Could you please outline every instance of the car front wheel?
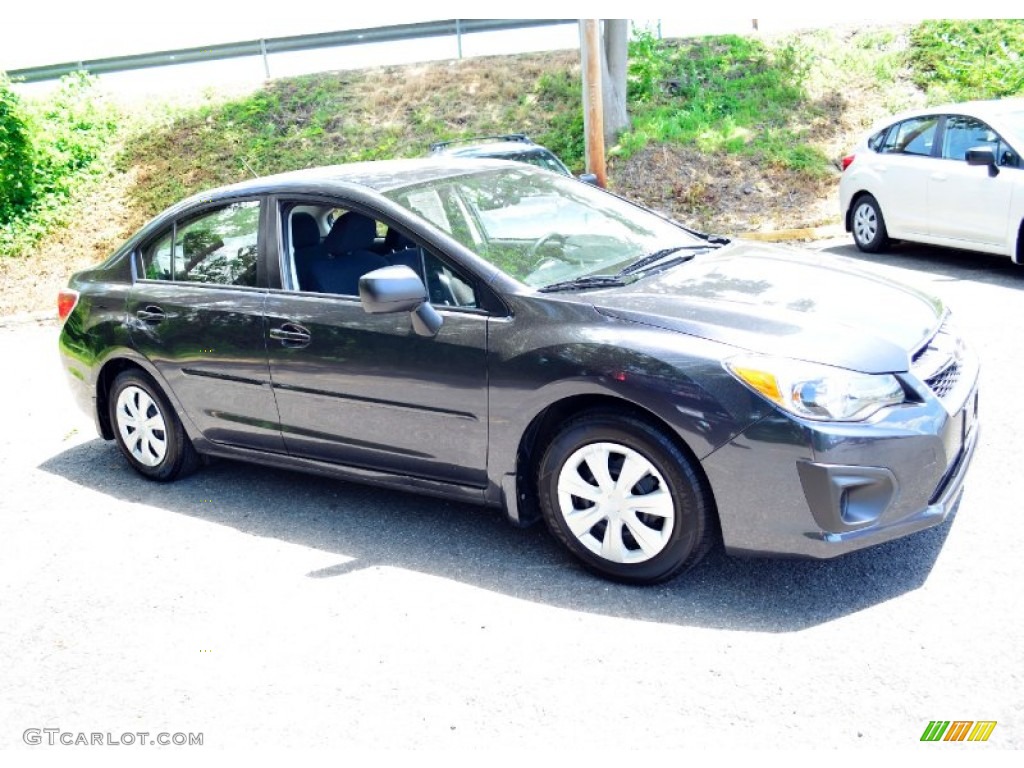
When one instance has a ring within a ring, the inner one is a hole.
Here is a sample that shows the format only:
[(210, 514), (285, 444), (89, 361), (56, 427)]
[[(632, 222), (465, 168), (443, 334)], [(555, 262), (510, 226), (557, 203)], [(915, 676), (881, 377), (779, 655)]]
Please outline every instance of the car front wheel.
[(640, 418), (604, 410), (585, 413), (565, 424), (548, 445), (538, 469), (538, 492), (547, 527), (586, 567), (605, 577), (629, 583), (646, 584), (667, 580), (698, 563), (713, 543), (713, 504), (705, 484), (690, 458), (663, 432)]
[(136, 471), (150, 479), (161, 481), (169, 481), (189, 473), (198, 465), (198, 456), (181, 423), (167, 399), (151, 379), (140, 371), (131, 370), (120, 373), (115, 379), (109, 393), (109, 414), (119, 449)]
[(851, 224), (853, 237), (856, 245), (861, 251), (869, 253), (878, 253), (886, 247), (889, 240), (885, 223), (880, 207), (876, 199), (872, 195), (866, 194), (858, 198), (854, 205)]

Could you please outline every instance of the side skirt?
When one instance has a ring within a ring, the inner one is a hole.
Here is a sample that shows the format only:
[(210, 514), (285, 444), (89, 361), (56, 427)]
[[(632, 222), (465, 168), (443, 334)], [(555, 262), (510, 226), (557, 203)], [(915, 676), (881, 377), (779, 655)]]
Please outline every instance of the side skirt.
[(485, 498), (483, 489), (376, 470), (337, 464), (282, 454), (272, 454), (245, 448), (222, 445), (199, 439), (195, 444), (196, 450), (205, 455), (243, 461), (268, 466), (310, 473), (332, 478), (414, 493), (486, 506), (499, 506)]

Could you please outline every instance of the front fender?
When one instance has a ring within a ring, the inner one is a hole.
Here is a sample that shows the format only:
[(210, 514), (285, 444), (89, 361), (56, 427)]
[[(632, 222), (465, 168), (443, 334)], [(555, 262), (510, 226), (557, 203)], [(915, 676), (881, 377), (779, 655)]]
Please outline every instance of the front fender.
[(491, 335), (490, 406), (488, 473), (492, 492), (497, 493), (509, 476), (518, 474), (521, 448), (529, 439), (530, 430), (549, 410), (568, 403), (568, 415), (591, 402), (617, 402), (650, 415), (681, 439), (698, 460), (724, 445), (770, 410), (766, 403), (737, 382), (720, 364), (725, 350), (720, 343), (607, 318), (605, 323), (551, 331), (565, 341), (524, 346), (518, 338), (514, 354), (501, 354), (504, 340), (500, 331)]

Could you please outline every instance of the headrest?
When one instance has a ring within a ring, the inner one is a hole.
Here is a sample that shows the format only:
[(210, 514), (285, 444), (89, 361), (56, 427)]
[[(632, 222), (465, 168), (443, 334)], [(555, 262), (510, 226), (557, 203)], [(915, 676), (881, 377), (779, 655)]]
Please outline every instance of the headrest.
[(319, 244), (320, 240), (320, 231), (315, 219), (311, 214), (303, 212), (293, 213), (291, 218), (292, 238), (292, 248), (301, 248)]
[(393, 227), (389, 227), (385, 237), (384, 245), (387, 252), (395, 252), (406, 249), (416, 247), (416, 244), (410, 239)]
[(373, 219), (354, 212), (348, 212), (335, 221), (325, 241), (327, 251), (332, 254), (337, 254), (360, 250), (369, 250), (373, 246), (376, 233), (376, 223)]

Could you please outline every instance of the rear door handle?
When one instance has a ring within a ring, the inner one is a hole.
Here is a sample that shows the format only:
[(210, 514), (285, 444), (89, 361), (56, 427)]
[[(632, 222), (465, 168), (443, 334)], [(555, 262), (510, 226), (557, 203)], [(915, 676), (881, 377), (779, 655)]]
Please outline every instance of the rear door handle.
[(929, 177), (934, 181), (939, 182), (943, 182), (947, 180), (948, 176), (943, 173), (934, 173)]
[(155, 305), (148, 305), (143, 309), (137, 310), (136, 315), (139, 319), (148, 324), (156, 325), (166, 318), (166, 315), (161, 308)]
[(283, 346), (293, 348), (299, 348), (307, 346), (311, 341), (311, 335), (309, 331), (300, 325), (293, 323), (284, 323), (281, 327), (272, 328), (269, 332), (270, 338), (281, 342)]

